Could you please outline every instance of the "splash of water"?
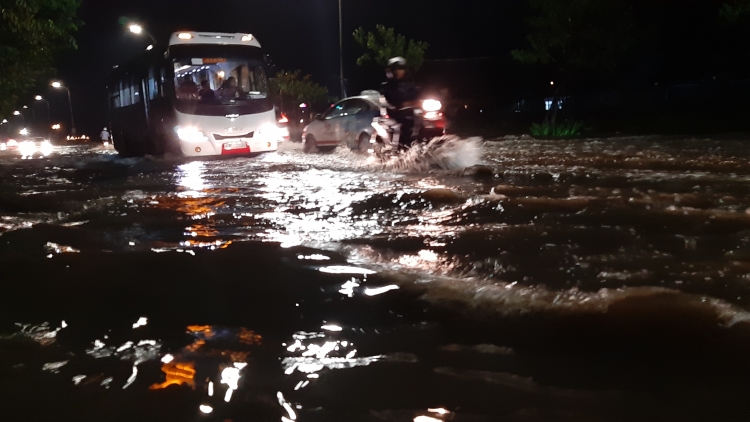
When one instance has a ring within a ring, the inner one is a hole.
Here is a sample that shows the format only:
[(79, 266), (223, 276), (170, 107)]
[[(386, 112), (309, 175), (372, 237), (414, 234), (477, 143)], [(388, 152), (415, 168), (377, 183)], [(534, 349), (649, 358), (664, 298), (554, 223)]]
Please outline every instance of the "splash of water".
[(392, 158), (383, 164), (386, 169), (395, 171), (418, 172), (433, 170), (455, 170), (473, 166), (481, 163), (482, 147), (481, 138), (475, 137), (464, 139), (454, 136), (445, 136), (435, 138), (425, 144), (417, 144), (404, 153)]

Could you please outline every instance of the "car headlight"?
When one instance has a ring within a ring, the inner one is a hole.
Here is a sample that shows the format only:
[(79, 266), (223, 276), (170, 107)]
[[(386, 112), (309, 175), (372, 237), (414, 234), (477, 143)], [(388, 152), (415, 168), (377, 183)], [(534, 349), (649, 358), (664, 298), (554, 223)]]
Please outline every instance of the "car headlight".
[(208, 139), (204, 134), (204, 133), (196, 128), (197, 127), (176, 127), (175, 130), (177, 134), (179, 139), (185, 141), (190, 142), (194, 142), (207, 141)]
[(439, 111), (442, 107), (442, 103), (440, 101), (432, 99), (428, 99), (423, 101), (422, 105), (422, 109), (427, 112), (435, 112)]
[(22, 155), (31, 155), (37, 151), (37, 147), (33, 141), (24, 141), (19, 144), (19, 151), (20, 151)]

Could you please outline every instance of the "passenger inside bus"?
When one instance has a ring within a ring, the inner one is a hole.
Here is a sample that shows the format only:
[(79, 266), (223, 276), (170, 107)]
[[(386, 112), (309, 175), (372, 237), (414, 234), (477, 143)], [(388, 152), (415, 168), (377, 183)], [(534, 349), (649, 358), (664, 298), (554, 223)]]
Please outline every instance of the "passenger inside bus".
[(201, 88), (198, 94), (201, 100), (208, 101), (212, 100), (216, 98), (216, 94), (210, 87), (209, 80), (201, 80)]
[(187, 99), (196, 98), (198, 95), (198, 88), (197, 84), (193, 81), (191, 77), (185, 76), (182, 81), (179, 87), (178, 92), (178, 98)]
[(244, 94), (240, 88), (238, 87), (237, 80), (234, 76), (230, 76), (222, 85), (220, 93), (220, 98), (223, 100), (230, 100), (234, 99), (238, 97), (242, 97)]

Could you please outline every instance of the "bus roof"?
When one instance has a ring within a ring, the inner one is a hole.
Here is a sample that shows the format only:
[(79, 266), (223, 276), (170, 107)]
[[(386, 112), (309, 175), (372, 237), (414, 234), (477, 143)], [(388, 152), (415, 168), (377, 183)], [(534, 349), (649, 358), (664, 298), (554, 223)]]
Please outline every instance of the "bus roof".
[(260, 47), (258, 40), (252, 34), (242, 33), (229, 33), (203, 32), (184, 31), (172, 33), (169, 44), (170, 45), (210, 44), (227, 45), (244, 45)]

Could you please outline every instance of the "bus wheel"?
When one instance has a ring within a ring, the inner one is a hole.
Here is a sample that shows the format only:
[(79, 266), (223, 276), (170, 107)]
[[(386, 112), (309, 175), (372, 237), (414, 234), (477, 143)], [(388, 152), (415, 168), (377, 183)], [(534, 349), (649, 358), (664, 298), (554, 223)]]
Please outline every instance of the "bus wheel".
[(312, 153), (317, 151), (316, 143), (315, 139), (313, 135), (308, 134), (305, 139), (304, 142), (303, 147), (303, 151), (307, 153)]

